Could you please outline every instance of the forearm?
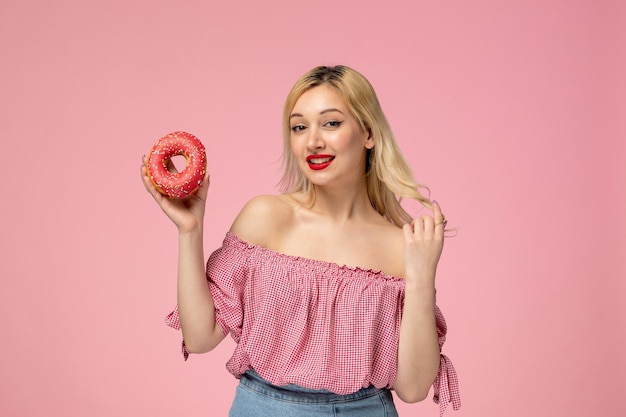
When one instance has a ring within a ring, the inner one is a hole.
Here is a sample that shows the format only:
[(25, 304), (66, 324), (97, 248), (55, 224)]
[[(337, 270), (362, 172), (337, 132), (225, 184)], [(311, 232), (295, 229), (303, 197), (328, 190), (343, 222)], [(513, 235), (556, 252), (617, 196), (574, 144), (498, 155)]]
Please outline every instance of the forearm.
[(224, 337), (223, 333), (215, 321), (215, 313), (214, 302), (207, 284), (204, 259), (202, 229), (179, 233), (179, 248), (178, 271), (177, 298), (181, 327), (186, 346), (189, 351), (195, 353), (207, 352), (215, 347)]
[(406, 402), (415, 402), (423, 400), (428, 394), (430, 388), (438, 372), (440, 356), (435, 316), (435, 302), (434, 275), (431, 279), (418, 280), (419, 283), (407, 282), (405, 289), (405, 297), (398, 352), (398, 368), (394, 388), (400, 399)]

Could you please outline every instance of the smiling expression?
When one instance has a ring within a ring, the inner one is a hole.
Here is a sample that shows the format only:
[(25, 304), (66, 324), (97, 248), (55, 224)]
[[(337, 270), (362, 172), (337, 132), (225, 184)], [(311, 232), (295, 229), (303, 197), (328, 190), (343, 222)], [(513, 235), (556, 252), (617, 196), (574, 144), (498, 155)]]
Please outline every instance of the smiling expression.
[(350, 112), (341, 96), (334, 87), (327, 84), (323, 84), (312, 88), (301, 95), (290, 114), (291, 148), (300, 169), (312, 183), (320, 185), (328, 183), (331, 179), (352, 180), (364, 180), (366, 150), (374, 147), (374, 141), (368, 131), (364, 131), (357, 120)]

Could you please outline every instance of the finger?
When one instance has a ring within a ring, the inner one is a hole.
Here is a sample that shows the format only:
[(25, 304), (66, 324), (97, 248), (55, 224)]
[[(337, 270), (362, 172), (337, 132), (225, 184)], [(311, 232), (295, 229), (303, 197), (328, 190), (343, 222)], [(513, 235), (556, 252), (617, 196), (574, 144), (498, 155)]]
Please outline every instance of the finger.
[(406, 223), (405, 223), (402, 228), (405, 240), (405, 242), (408, 242), (412, 240), (413, 238), (413, 228), (412, 224)]
[(435, 220), (430, 216), (425, 215), (424, 217), (423, 215), (424, 232), (432, 235), (435, 229)]
[(156, 201), (160, 203), (164, 196), (157, 190), (152, 181), (149, 177), (145, 165), (140, 168), (142, 176), (142, 180), (145, 188), (152, 196)]
[(422, 235), (424, 231), (424, 216), (419, 216), (421, 217), (415, 218), (413, 219), (411, 223), (412, 227), (413, 236)]
[(145, 188), (152, 194), (151, 189), (155, 187), (151, 180), (148, 173), (148, 165), (149, 157), (144, 154), (142, 158), (142, 164), (140, 167), (140, 171), (142, 176), (142, 180), (144, 183)]
[(210, 182), (210, 175), (208, 171), (208, 170), (205, 169), (205, 172), (202, 180), (201, 181), (200, 185), (203, 186), (208, 186), (208, 185)]
[(158, 191), (150, 179), (147, 175), (144, 175), (142, 179), (145, 187), (149, 194), (151, 194), (153, 198), (159, 202), (162, 197), (161, 193)]
[(167, 160), (166, 167), (169, 172), (173, 174), (177, 174), (178, 172), (178, 171), (171, 159), (172, 158), (168, 159)]
[(435, 223), (436, 225), (442, 224), (445, 220), (445, 218), (442, 212), (441, 208), (437, 202), (437, 201), (433, 200), (432, 205), (433, 214)]
[(204, 200), (206, 200), (206, 195), (207, 197), (208, 190), (210, 183), (210, 176), (207, 170), (201, 182), (197, 192), (197, 195)]
[(148, 183), (152, 184), (148, 176), (147, 170), (146, 166), (142, 164), (140, 167), (140, 172), (142, 181), (146, 190), (150, 191)]
[(433, 199), (433, 211), (435, 218), (434, 228), (435, 230), (435, 237), (439, 238), (443, 238), (444, 232), (447, 224), (447, 220), (445, 218), (438, 203)]

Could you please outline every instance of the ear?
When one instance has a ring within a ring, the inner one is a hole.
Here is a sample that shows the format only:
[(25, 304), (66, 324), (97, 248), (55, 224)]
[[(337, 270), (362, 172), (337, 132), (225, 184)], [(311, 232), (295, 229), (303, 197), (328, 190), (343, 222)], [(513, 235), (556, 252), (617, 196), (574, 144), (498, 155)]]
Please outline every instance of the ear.
[(368, 128), (367, 130), (367, 134), (368, 136), (364, 144), (365, 148), (368, 149), (372, 149), (375, 145), (375, 140), (372, 134), (371, 129)]

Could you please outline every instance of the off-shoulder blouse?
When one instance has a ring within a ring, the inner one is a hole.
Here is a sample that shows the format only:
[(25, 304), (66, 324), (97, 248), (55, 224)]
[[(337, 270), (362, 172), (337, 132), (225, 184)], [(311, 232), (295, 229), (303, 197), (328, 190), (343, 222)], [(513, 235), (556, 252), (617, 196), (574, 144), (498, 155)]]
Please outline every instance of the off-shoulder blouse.
[[(274, 385), (294, 384), (311, 389), (325, 389), (338, 394), (349, 394), (371, 385), (380, 388), (392, 388), (397, 374), (397, 356), (404, 297), (404, 279), (377, 271), (283, 254), (245, 242), (229, 231), (221, 247), (211, 254), (207, 263), (207, 281), (214, 300), (216, 320), (225, 335), (230, 334), (237, 345), (226, 367), (237, 379), (251, 367), (263, 378)], [(457, 375), (451, 361), (442, 353), (439, 372), (434, 382), (434, 401), (440, 405), (440, 415), (444, 410), (451, 401), (455, 410), (460, 407)], [(434, 307), (440, 348), (444, 345), (447, 329), (445, 321), (439, 308)], [(167, 324), (176, 329), (181, 329), (177, 308), (165, 318)], [(183, 343), (183, 353), (186, 360), (189, 354)]]

